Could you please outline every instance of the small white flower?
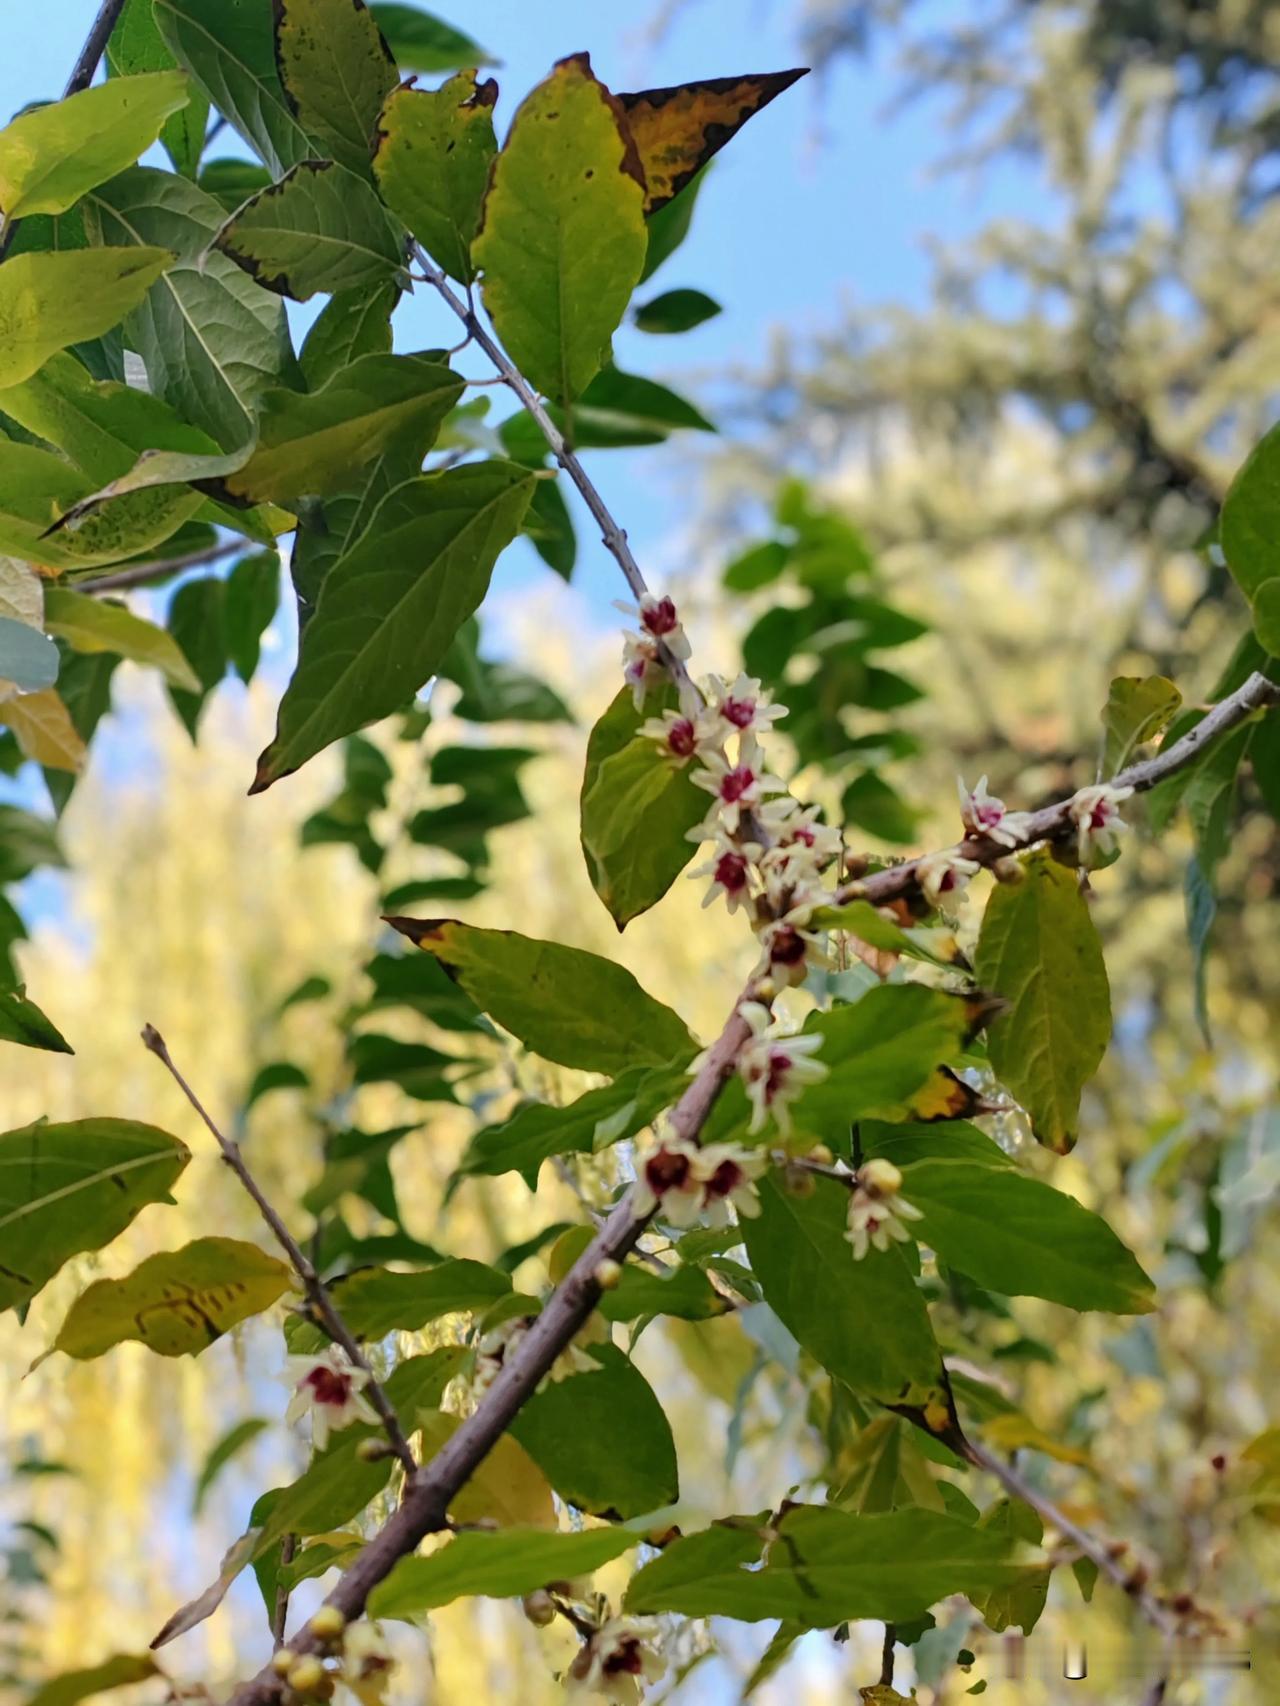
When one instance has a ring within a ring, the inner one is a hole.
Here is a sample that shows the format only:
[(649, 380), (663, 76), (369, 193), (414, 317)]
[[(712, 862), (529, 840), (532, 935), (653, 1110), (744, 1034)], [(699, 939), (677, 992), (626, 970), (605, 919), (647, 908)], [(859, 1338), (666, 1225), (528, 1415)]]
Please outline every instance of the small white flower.
[(665, 710), (660, 717), (647, 719), (638, 730), (641, 735), (658, 743), (664, 756), (681, 768), (699, 750), (701, 737), (696, 722), (679, 711)]
[(710, 906), (720, 894), (724, 895), (729, 913), (735, 913), (740, 906), (752, 904), (752, 872), (758, 864), (763, 850), (755, 843), (733, 843), (722, 835), (717, 837), (712, 858), (687, 873), (695, 881), (709, 876), (713, 881), (702, 901), (703, 908)]
[(776, 832), (778, 849), (795, 857), (806, 855), (822, 864), (838, 856), (841, 849), (842, 835), (839, 829), (823, 822), (820, 807), (801, 807), (792, 797), (769, 803), (769, 819)]
[[(493, 1383), (505, 1363), (532, 1327), (534, 1316), (520, 1316), (503, 1321), (482, 1336), (477, 1345), (475, 1366), (471, 1381), (471, 1394), (478, 1401)], [(538, 1391), (581, 1372), (597, 1372), (599, 1366), (580, 1346), (570, 1343), (556, 1359), (539, 1385)]]
[(754, 1111), (749, 1131), (759, 1132), (771, 1113), (784, 1135), (791, 1130), (788, 1103), (802, 1093), (806, 1086), (827, 1077), (827, 1065), (810, 1057), (821, 1047), (822, 1039), (818, 1034), (797, 1035), (790, 1033), (782, 1020), (773, 1020), (764, 1004), (746, 1000), (737, 1009), (752, 1031), (752, 1040), (741, 1049), (737, 1064)]
[(691, 647), (680, 623), (675, 604), (670, 597), (644, 594), (638, 605), (615, 601), (615, 607), (630, 618), (637, 619), (645, 633), (653, 640), (662, 642), (675, 658), (686, 659), (690, 656)]
[(968, 834), (979, 839), (985, 839), (1010, 848), (1017, 846), (1024, 838), (1031, 814), (1007, 811), (1003, 801), (987, 792), (987, 776), (983, 774), (973, 791), (967, 790), (962, 778), (957, 778), (962, 822)]
[(390, 1683), (394, 1661), (380, 1627), (366, 1619), (348, 1625), (344, 1632), (341, 1659), (341, 1679), (357, 1696), (364, 1706), (381, 1706)]
[(286, 1422), (293, 1424), (310, 1411), (313, 1447), (323, 1452), (331, 1432), (338, 1431), (358, 1420), (377, 1424), (378, 1416), (362, 1393), (371, 1378), (369, 1372), (352, 1365), (341, 1347), (333, 1346), (323, 1352), (310, 1356), (290, 1356), (285, 1359), (285, 1380), (295, 1388), (286, 1411)]
[(704, 1201), (703, 1181), (699, 1171), (700, 1152), (696, 1146), (678, 1137), (666, 1137), (642, 1159), (639, 1166), (634, 1207), (638, 1216), (657, 1212), (670, 1224), (679, 1227), (691, 1227), (700, 1219)]
[(1133, 795), (1133, 787), (1115, 788), (1105, 783), (1080, 789), (1070, 802), (1069, 815), (1077, 828), (1077, 844), (1079, 861), (1083, 866), (1089, 863), (1094, 852), (1106, 856), (1114, 851), (1118, 842), (1118, 834), (1129, 827), (1119, 814), (1118, 806)]
[(625, 682), (632, 689), (634, 706), (638, 713), (643, 711), (649, 689), (667, 679), (667, 671), (660, 658), (656, 644), (651, 640), (640, 636), (625, 635), (623, 661)]
[(924, 896), (935, 909), (949, 905), (959, 898), (969, 879), (981, 869), (978, 862), (961, 857), (956, 851), (944, 851), (921, 857), (916, 864), (916, 877)]
[(571, 1690), (593, 1694), (617, 1706), (637, 1706), (642, 1697), (641, 1684), (660, 1680), (666, 1669), (666, 1662), (657, 1647), (655, 1626), (649, 1621), (615, 1617), (605, 1622), (583, 1646), (570, 1667), (567, 1680)]
[(921, 1218), (921, 1212), (899, 1195), (903, 1177), (896, 1166), (881, 1158), (873, 1158), (855, 1174), (848, 1210), (846, 1237), (851, 1244), (855, 1260), (862, 1260), (871, 1248), (887, 1252), (892, 1241), (905, 1242), (912, 1236), (903, 1222)]
[(767, 794), (785, 791), (785, 783), (764, 770), (762, 753), (753, 736), (745, 736), (741, 743), (737, 761), (732, 761), (721, 752), (708, 751), (703, 755), (705, 767), (692, 773), (692, 782), (715, 796), (716, 806), (707, 819), (703, 839), (714, 837), (721, 826), (731, 834), (737, 830), (743, 811), (753, 810)]
[(755, 1182), (767, 1168), (769, 1157), (762, 1151), (730, 1143), (707, 1144), (700, 1150), (699, 1167), (703, 1185), (704, 1211), (708, 1224), (714, 1227), (726, 1225), (730, 1219), (728, 1210), (731, 1206), (741, 1218), (756, 1218), (761, 1211)]
[(707, 710), (705, 714), (708, 730), (722, 740), (727, 733), (767, 732), (773, 723), (789, 714), (786, 707), (770, 703), (770, 695), (763, 691), (760, 680), (741, 673), (729, 687), (718, 676), (711, 676), (706, 684)]
[(826, 963), (820, 934), (806, 928), (813, 906), (806, 901), (794, 907), (781, 917), (764, 926), (759, 932), (759, 939), (768, 959), (770, 973), (775, 979), (795, 986), (803, 983), (809, 966), (814, 963)]

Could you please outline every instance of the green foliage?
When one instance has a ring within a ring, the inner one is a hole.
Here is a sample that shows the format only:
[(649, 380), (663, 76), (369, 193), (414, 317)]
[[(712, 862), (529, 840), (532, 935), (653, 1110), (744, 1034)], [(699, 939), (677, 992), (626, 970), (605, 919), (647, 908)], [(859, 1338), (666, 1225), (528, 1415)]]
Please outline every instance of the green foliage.
[(191, 1156), (183, 1143), (154, 1127), (126, 1120), (99, 1118), (60, 1124), (41, 1122), (0, 1135), (0, 1230), (4, 1235), (4, 1257), (0, 1272), (0, 1309), (10, 1309), (34, 1297), (71, 1256), (104, 1247), (124, 1229), (145, 1204), (168, 1200), (170, 1189)]
[(1113, 777), (1129, 763), (1136, 748), (1160, 735), (1169, 725), (1181, 705), (1181, 694), (1172, 682), (1158, 675), (1145, 678), (1119, 677), (1112, 681), (1108, 701), (1103, 713), (1104, 735), (1103, 772), (1106, 777)]
[(1223, 503), (1220, 525), (1221, 546), (1232, 574), (1252, 608), (1257, 638), (1272, 656), (1280, 654), (1280, 534), (1280, 429), (1273, 429), (1253, 451), (1237, 475)]
[(721, 305), (702, 291), (687, 288), (667, 291), (637, 307), (634, 312), (634, 323), (639, 330), (653, 334), (676, 334), (689, 331), (722, 313)]
[(1022, 860), (1022, 880), (998, 886), (987, 906), (974, 968), (982, 986), (1010, 1004), (989, 1027), (988, 1043), (992, 1069), (1025, 1106), (1038, 1139), (1060, 1154), (1069, 1151), (1077, 1140), (1080, 1093), (1104, 1055), (1111, 1032), (1109, 988), (1097, 935), (1075, 873), (1044, 851)]
[(483, 275), (483, 300), (506, 349), (534, 386), (562, 404), (581, 394), (608, 358), (611, 340), (643, 269), (646, 250), (643, 171), (616, 104), (594, 76), (585, 54), (562, 62), (520, 108), (496, 163), (473, 259)]
[(97, 1665), (66, 1673), (52, 1679), (30, 1696), (28, 1706), (77, 1706), (80, 1701), (116, 1689), (137, 1684), (157, 1675), (159, 1668), (153, 1656), (148, 1653), (139, 1655), (125, 1654), (116, 1655)]
[(620, 928), (659, 901), (692, 858), (695, 851), (687, 833), (705, 817), (707, 795), (692, 782), (689, 769), (667, 761), (654, 741), (638, 735), (602, 761), (594, 783), (582, 801), (582, 842), (596, 891)]
[(370, 9), (402, 70), (432, 73), (489, 65), (496, 63), (474, 40), (461, 31), (413, 5), (399, 3), (395, 0), (376, 0)]
[(67, 588), (50, 587), (45, 594), (45, 620), (48, 633), (62, 638), (80, 652), (91, 656), (103, 652), (156, 668), (172, 687), (189, 692), (199, 692), (200, 682), (173, 636), (120, 604), (100, 597), (95, 599)]
[(402, 86), (393, 92), (379, 119), (373, 169), (386, 203), (448, 275), (466, 285), (474, 275), (470, 248), (478, 231), (490, 170), (498, 148), (490, 112), (498, 89), (492, 81), (480, 83), (473, 71), (465, 71), (449, 79), (439, 90), (429, 91)]
[(198, 1515), (215, 1483), (225, 1467), (271, 1424), (263, 1417), (249, 1417), (235, 1424), (211, 1448), (196, 1479), (193, 1496), (193, 1514)]
[(22, 988), (2, 988), (0, 992), (0, 1041), (13, 1043), (57, 1053), (70, 1054), (76, 1052), (39, 1007), (27, 998)]
[(279, 0), (274, 8), (276, 59), (286, 95), (302, 128), (321, 145), (319, 151), (358, 173), (367, 173), (378, 115), (384, 100), (397, 83), (396, 63), (370, 11), (356, 0)]
[(114, 327), (141, 303), (151, 287), (173, 263), (175, 254), (161, 247), (142, 246), (16, 255), (0, 267), (0, 386), (16, 385), (31, 377), (50, 356), (72, 343), (92, 340)]
[(376, 1587), (369, 1603), (374, 1617), (413, 1617), (472, 1593), (509, 1599), (536, 1590), (551, 1582), (586, 1574), (635, 1546), (639, 1537), (623, 1530), (604, 1528), (573, 1533), (549, 1533), (533, 1529), (512, 1528), (500, 1533), (466, 1533), (430, 1557), (402, 1558), (388, 1578)]

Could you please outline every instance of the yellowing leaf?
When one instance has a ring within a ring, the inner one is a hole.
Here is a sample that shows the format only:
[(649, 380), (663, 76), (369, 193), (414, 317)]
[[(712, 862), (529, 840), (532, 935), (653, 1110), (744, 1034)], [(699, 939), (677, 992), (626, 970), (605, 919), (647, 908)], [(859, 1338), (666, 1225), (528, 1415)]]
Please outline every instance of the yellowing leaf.
[(805, 67), (782, 72), (711, 79), (678, 86), (620, 94), (617, 98), (624, 111), (642, 163), (647, 187), (645, 210), (649, 214), (671, 201), (710, 159), (731, 140), (751, 117), (802, 77), (807, 71)]
[(156, 141), (167, 118), (187, 105), (191, 94), (184, 73), (174, 70), (133, 77), (115, 78), (51, 104), (20, 114), (0, 135), (0, 211), (11, 220), (34, 214), (58, 214), (68, 211), (84, 193), (134, 164), (142, 152)]
[(63, 700), (53, 687), (38, 692), (22, 694), (0, 703), (0, 720), (12, 730), (25, 757), (46, 767), (79, 773), (85, 763), (86, 749)]
[(28, 253), (9, 257), (0, 268), (0, 386), (15, 385), (30, 377), (49, 357), (67, 346), (100, 337), (138, 306), (175, 257), (170, 250), (141, 246), (133, 248), (106, 248)]
[(1025, 1448), (1033, 1449), (1060, 1461), (1086, 1468), (1093, 1467), (1088, 1453), (1081, 1449), (1057, 1442), (1021, 1412), (1013, 1411), (994, 1416), (981, 1424), (984, 1441), (1003, 1452), (1011, 1452)]
[(587, 54), (562, 60), (520, 106), (494, 169), (472, 258), (482, 271), (484, 303), (509, 354), (534, 386), (563, 404), (581, 393), (607, 360), (611, 343), (645, 263), (644, 176), (618, 103), (593, 74)]
[(439, 265), (458, 282), (468, 284), (474, 275), (470, 251), (477, 230), (496, 146), (491, 113), (499, 89), (493, 80), (478, 82), (474, 71), (463, 71), (433, 92), (403, 86), (392, 92), (379, 121), (374, 173), (387, 203)]
[(384, 99), (397, 83), (396, 63), (373, 17), (362, 0), (274, 0), (276, 61), (287, 97), (302, 128), (322, 144), (321, 151), (352, 170), (368, 174), (375, 125)]
[[(457, 1523), (495, 1521), (504, 1527), (522, 1525), (553, 1530), (557, 1525), (550, 1484), (524, 1448), (509, 1434), (503, 1435), (449, 1504), (449, 1513)], [(418, 1416), (424, 1463), (437, 1453), (460, 1425), (460, 1418), (441, 1412), (425, 1412)]]
[(197, 693), (201, 685), (186, 657), (172, 635), (118, 603), (55, 586), (46, 593), (46, 619), (49, 632), (66, 640), (76, 651), (87, 654), (108, 653), (159, 669), (170, 686)]
[(77, 1706), (78, 1702), (108, 1691), (138, 1683), (160, 1674), (160, 1668), (149, 1653), (140, 1655), (124, 1654), (117, 1655), (95, 1666), (62, 1674), (53, 1678), (26, 1699), (25, 1706)]

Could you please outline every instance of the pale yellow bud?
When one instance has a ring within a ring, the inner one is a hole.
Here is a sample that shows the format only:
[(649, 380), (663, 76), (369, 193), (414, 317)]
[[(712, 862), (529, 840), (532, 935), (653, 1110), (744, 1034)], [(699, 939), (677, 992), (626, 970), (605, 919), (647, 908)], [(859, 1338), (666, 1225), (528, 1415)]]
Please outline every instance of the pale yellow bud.
[(325, 1642), (334, 1641), (341, 1636), (346, 1626), (346, 1617), (336, 1606), (322, 1605), (311, 1618), (310, 1625), (311, 1629), (316, 1638)]
[(548, 1627), (556, 1618), (556, 1609), (550, 1595), (544, 1590), (537, 1590), (524, 1596), (522, 1600), (522, 1608), (527, 1619), (537, 1627)]
[(296, 1660), (287, 1673), (288, 1686), (295, 1692), (304, 1695), (315, 1695), (321, 1688), (328, 1676), (321, 1661), (313, 1655), (308, 1655)]
[(270, 1662), (271, 1669), (278, 1675), (286, 1677), (296, 1661), (296, 1656), (289, 1647), (284, 1647), (274, 1653)]
[(898, 1168), (892, 1163), (885, 1159), (877, 1157), (866, 1162), (858, 1174), (859, 1183), (866, 1189), (880, 1196), (889, 1196), (898, 1192), (902, 1184), (902, 1175)]
[(623, 1273), (623, 1265), (615, 1260), (606, 1258), (597, 1265), (594, 1272), (595, 1282), (601, 1291), (610, 1291), (617, 1288)]

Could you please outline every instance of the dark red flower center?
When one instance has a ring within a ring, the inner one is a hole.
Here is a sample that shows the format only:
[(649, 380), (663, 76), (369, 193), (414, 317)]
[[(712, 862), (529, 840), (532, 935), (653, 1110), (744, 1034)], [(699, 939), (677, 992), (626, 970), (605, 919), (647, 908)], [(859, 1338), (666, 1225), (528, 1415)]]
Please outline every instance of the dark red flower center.
[(679, 625), (678, 617), (675, 606), (670, 597), (664, 597), (645, 607), (641, 618), (644, 628), (653, 635), (660, 638), (672, 633)]
[(667, 742), (671, 751), (679, 757), (689, 757), (696, 749), (696, 732), (693, 722), (686, 718), (680, 718), (673, 722), (668, 729)]
[(816, 846), (816, 836), (812, 827), (808, 825), (800, 825), (794, 829), (789, 839), (793, 843), (800, 843), (810, 848)]
[(643, 1653), (639, 1640), (634, 1637), (624, 1637), (603, 1661), (601, 1667), (602, 1673), (606, 1675), (627, 1674), (637, 1676), (643, 1674)]
[(738, 699), (730, 697), (724, 700), (720, 707), (721, 715), (738, 729), (748, 729), (754, 718), (758, 702), (750, 699)]
[(733, 1160), (724, 1160), (705, 1183), (706, 1196), (710, 1199), (727, 1197), (744, 1182), (744, 1175), (741, 1167)]
[(739, 766), (730, 770), (723, 776), (720, 786), (720, 798), (730, 803), (738, 802), (751, 790), (757, 779), (754, 771), (748, 766)]
[(679, 1152), (672, 1152), (664, 1148), (659, 1150), (646, 1162), (645, 1171), (646, 1182), (655, 1195), (660, 1197), (668, 1191), (682, 1188), (688, 1179), (691, 1165), (689, 1157)]
[(971, 801), (970, 808), (972, 821), (977, 825), (983, 828), (992, 828), (999, 824), (1003, 816), (1003, 806), (993, 801), (977, 804)]
[(1111, 815), (1111, 808), (1109, 802), (1102, 800), (1097, 803), (1090, 814), (1089, 823), (1089, 828), (1096, 831), (1105, 828)]
[(781, 1091), (792, 1066), (791, 1056), (785, 1050), (772, 1050), (768, 1058), (768, 1069), (765, 1081), (765, 1093), (766, 1101), (770, 1101)]
[(948, 868), (939, 880), (937, 884), (938, 891), (942, 893), (950, 892), (957, 887), (957, 876), (954, 869)]
[(792, 926), (783, 926), (772, 935), (770, 946), (770, 958), (775, 962), (791, 966), (801, 963), (806, 955), (807, 945), (803, 937)]
[(717, 861), (714, 873), (715, 881), (729, 893), (740, 893), (747, 885), (748, 862), (744, 856), (735, 852), (725, 852)]
[(315, 1401), (322, 1404), (340, 1407), (348, 1401), (352, 1392), (352, 1379), (348, 1374), (336, 1372), (326, 1365), (318, 1364), (306, 1375), (302, 1383), (312, 1389)]

